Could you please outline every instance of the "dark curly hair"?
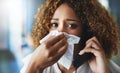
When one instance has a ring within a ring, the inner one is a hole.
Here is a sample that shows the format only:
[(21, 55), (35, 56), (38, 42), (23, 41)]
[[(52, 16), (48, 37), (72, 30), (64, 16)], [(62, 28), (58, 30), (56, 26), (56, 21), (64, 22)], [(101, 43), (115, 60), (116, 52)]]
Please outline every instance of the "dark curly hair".
[[(38, 9), (38, 11), (35, 17), (34, 26), (33, 24), (32, 35), (31, 33), (33, 41), (35, 47), (37, 47), (41, 44), (39, 44), (39, 40), (43, 38), (43, 37), (49, 33), (49, 31), (48, 33), (50, 21), (55, 11), (61, 4), (65, 3), (74, 10), (74, 11), (76, 15), (79, 19), (83, 25), (86, 24), (87, 24), (94, 33), (97, 38), (103, 47), (107, 58), (111, 58), (112, 54), (117, 54), (118, 52), (118, 45), (120, 40), (118, 27), (117, 26), (113, 18), (107, 10), (96, 0), (46, 0), (44, 4), (39, 8), (41, 9)], [(85, 29), (87, 29), (86, 27)]]

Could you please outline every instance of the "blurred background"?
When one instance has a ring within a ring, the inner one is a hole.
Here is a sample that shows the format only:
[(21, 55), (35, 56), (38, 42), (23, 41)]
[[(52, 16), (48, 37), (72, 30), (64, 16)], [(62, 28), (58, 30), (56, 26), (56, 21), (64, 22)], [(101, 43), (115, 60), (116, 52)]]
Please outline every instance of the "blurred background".
[[(30, 41), (29, 33), (30, 35), (32, 25), (34, 20), (34, 16), (37, 11), (39, 6), (45, 1), (43, 0), (0, 0), (0, 73), (19, 73), (19, 71), (22, 66), (22, 61), (23, 57), (27, 55), (28, 54), (33, 51), (33, 48), (28, 45), (28, 41), (29, 43)], [(115, 18), (119, 26), (120, 26), (120, 0), (97, 0), (100, 2), (105, 6)], [(119, 56), (115, 56), (112, 58), (120, 67), (120, 56), (118, 55)]]

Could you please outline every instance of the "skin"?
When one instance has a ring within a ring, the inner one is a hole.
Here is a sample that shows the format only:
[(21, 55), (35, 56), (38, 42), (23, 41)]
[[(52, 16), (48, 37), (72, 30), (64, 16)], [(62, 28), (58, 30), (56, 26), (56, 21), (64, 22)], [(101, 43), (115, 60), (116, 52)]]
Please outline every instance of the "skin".
[[(28, 67), (26, 71), (26, 73), (42, 73), (43, 70), (47, 67), (51, 65), (52, 65), (57, 62), (60, 57), (64, 54), (67, 49), (67, 45), (68, 47), (66, 36), (65, 38), (64, 34), (60, 34), (60, 35), (53, 37), (49, 39), (44, 43), (39, 46), (33, 53), (32, 58)], [(66, 4), (62, 4), (62, 5), (58, 7), (53, 16), (52, 21), (51, 19), (50, 29), (49, 31), (53, 30), (57, 30), (62, 32), (66, 32), (70, 34), (76, 35), (77, 36), (81, 36), (82, 32), (82, 25), (78, 22), (80, 22), (79, 20), (72, 9)], [(89, 60), (89, 64), (91, 69), (93, 73), (111, 73), (110, 69), (109, 68), (107, 63), (107, 59), (105, 57), (104, 50), (99, 42), (95, 36), (91, 38), (86, 42), (86, 45), (84, 49), (79, 52), (80, 56), (81, 55), (85, 53), (89, 53), (90, 52), (94, 54), (94, 56), (93, 58)], [(63, 73), (71, 73), (76, 70), (75, 69), (73, 65), (71, 67), (69, 70), (65, 69), (62, 65), (58, 64), (60, 69), (62, 72)]]

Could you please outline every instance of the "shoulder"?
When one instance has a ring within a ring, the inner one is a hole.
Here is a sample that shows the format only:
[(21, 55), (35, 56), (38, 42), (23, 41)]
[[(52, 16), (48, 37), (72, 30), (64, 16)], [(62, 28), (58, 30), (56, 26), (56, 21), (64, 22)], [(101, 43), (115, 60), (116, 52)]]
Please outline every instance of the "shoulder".
[(92, 72), (88, 63), (89, 62), (86, 62), (83, 64), (79, 67), (78, 66), (77, 73), (92, 73)]
[(112, 72), (113, 73), (120, 73), (120, 68), (114, 61), (110, 60), (109, 62), (109, 66)]
[(29, 64), (29, 62), (31, 58), (32, 54), (27, 55), (26, 57), (24, 57), (22, 61), (23, 65), (20, 71), (20, 73), (25, 73), (26, 70)]

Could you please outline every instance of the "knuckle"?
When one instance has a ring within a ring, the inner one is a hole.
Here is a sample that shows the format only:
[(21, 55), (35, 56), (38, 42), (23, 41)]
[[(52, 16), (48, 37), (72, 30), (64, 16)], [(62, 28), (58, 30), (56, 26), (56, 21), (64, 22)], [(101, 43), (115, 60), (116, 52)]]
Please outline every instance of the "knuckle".
[(43, 45), (42, 49), (43, 47), (45, 51), (45, 56), (48, 57), (49, 57), (51, 53), (49, 47), (48, 49), (48, 45), (47, 44), (43, 44)]
[(66, 43), (64, 49), (65, 47), (64, 51), (66, 51), (68, 47), (68, 43)]
[(66, 36), (62, 33), (59, 37), (58, 35), (59, 39), (65, 38), (64, 37)]
[(66, 35), (63, 33), (63, 32), (59, 34), (64, 37)]
[(44, 48), (49, 48), (48, 42), (46, 42), (42, 45), (44, 45)]
[(60, 41), (61, 46), (63, 46), (67, 43), (65, 39), (65, 38)]
[(64, 45), (66, 44), (66, 40), (64, 38), (61, 43)]
[(93, 40), (90, 41), (93, 43), (95, 43), (95, 41)]
[(47, 49), (45, 53), (46, 57), (50, 57), (51, 53), (48, 49)]
[(68, 43), (67, 42), (65, 46), (66, 46), (67, 49), (68, 47)]

